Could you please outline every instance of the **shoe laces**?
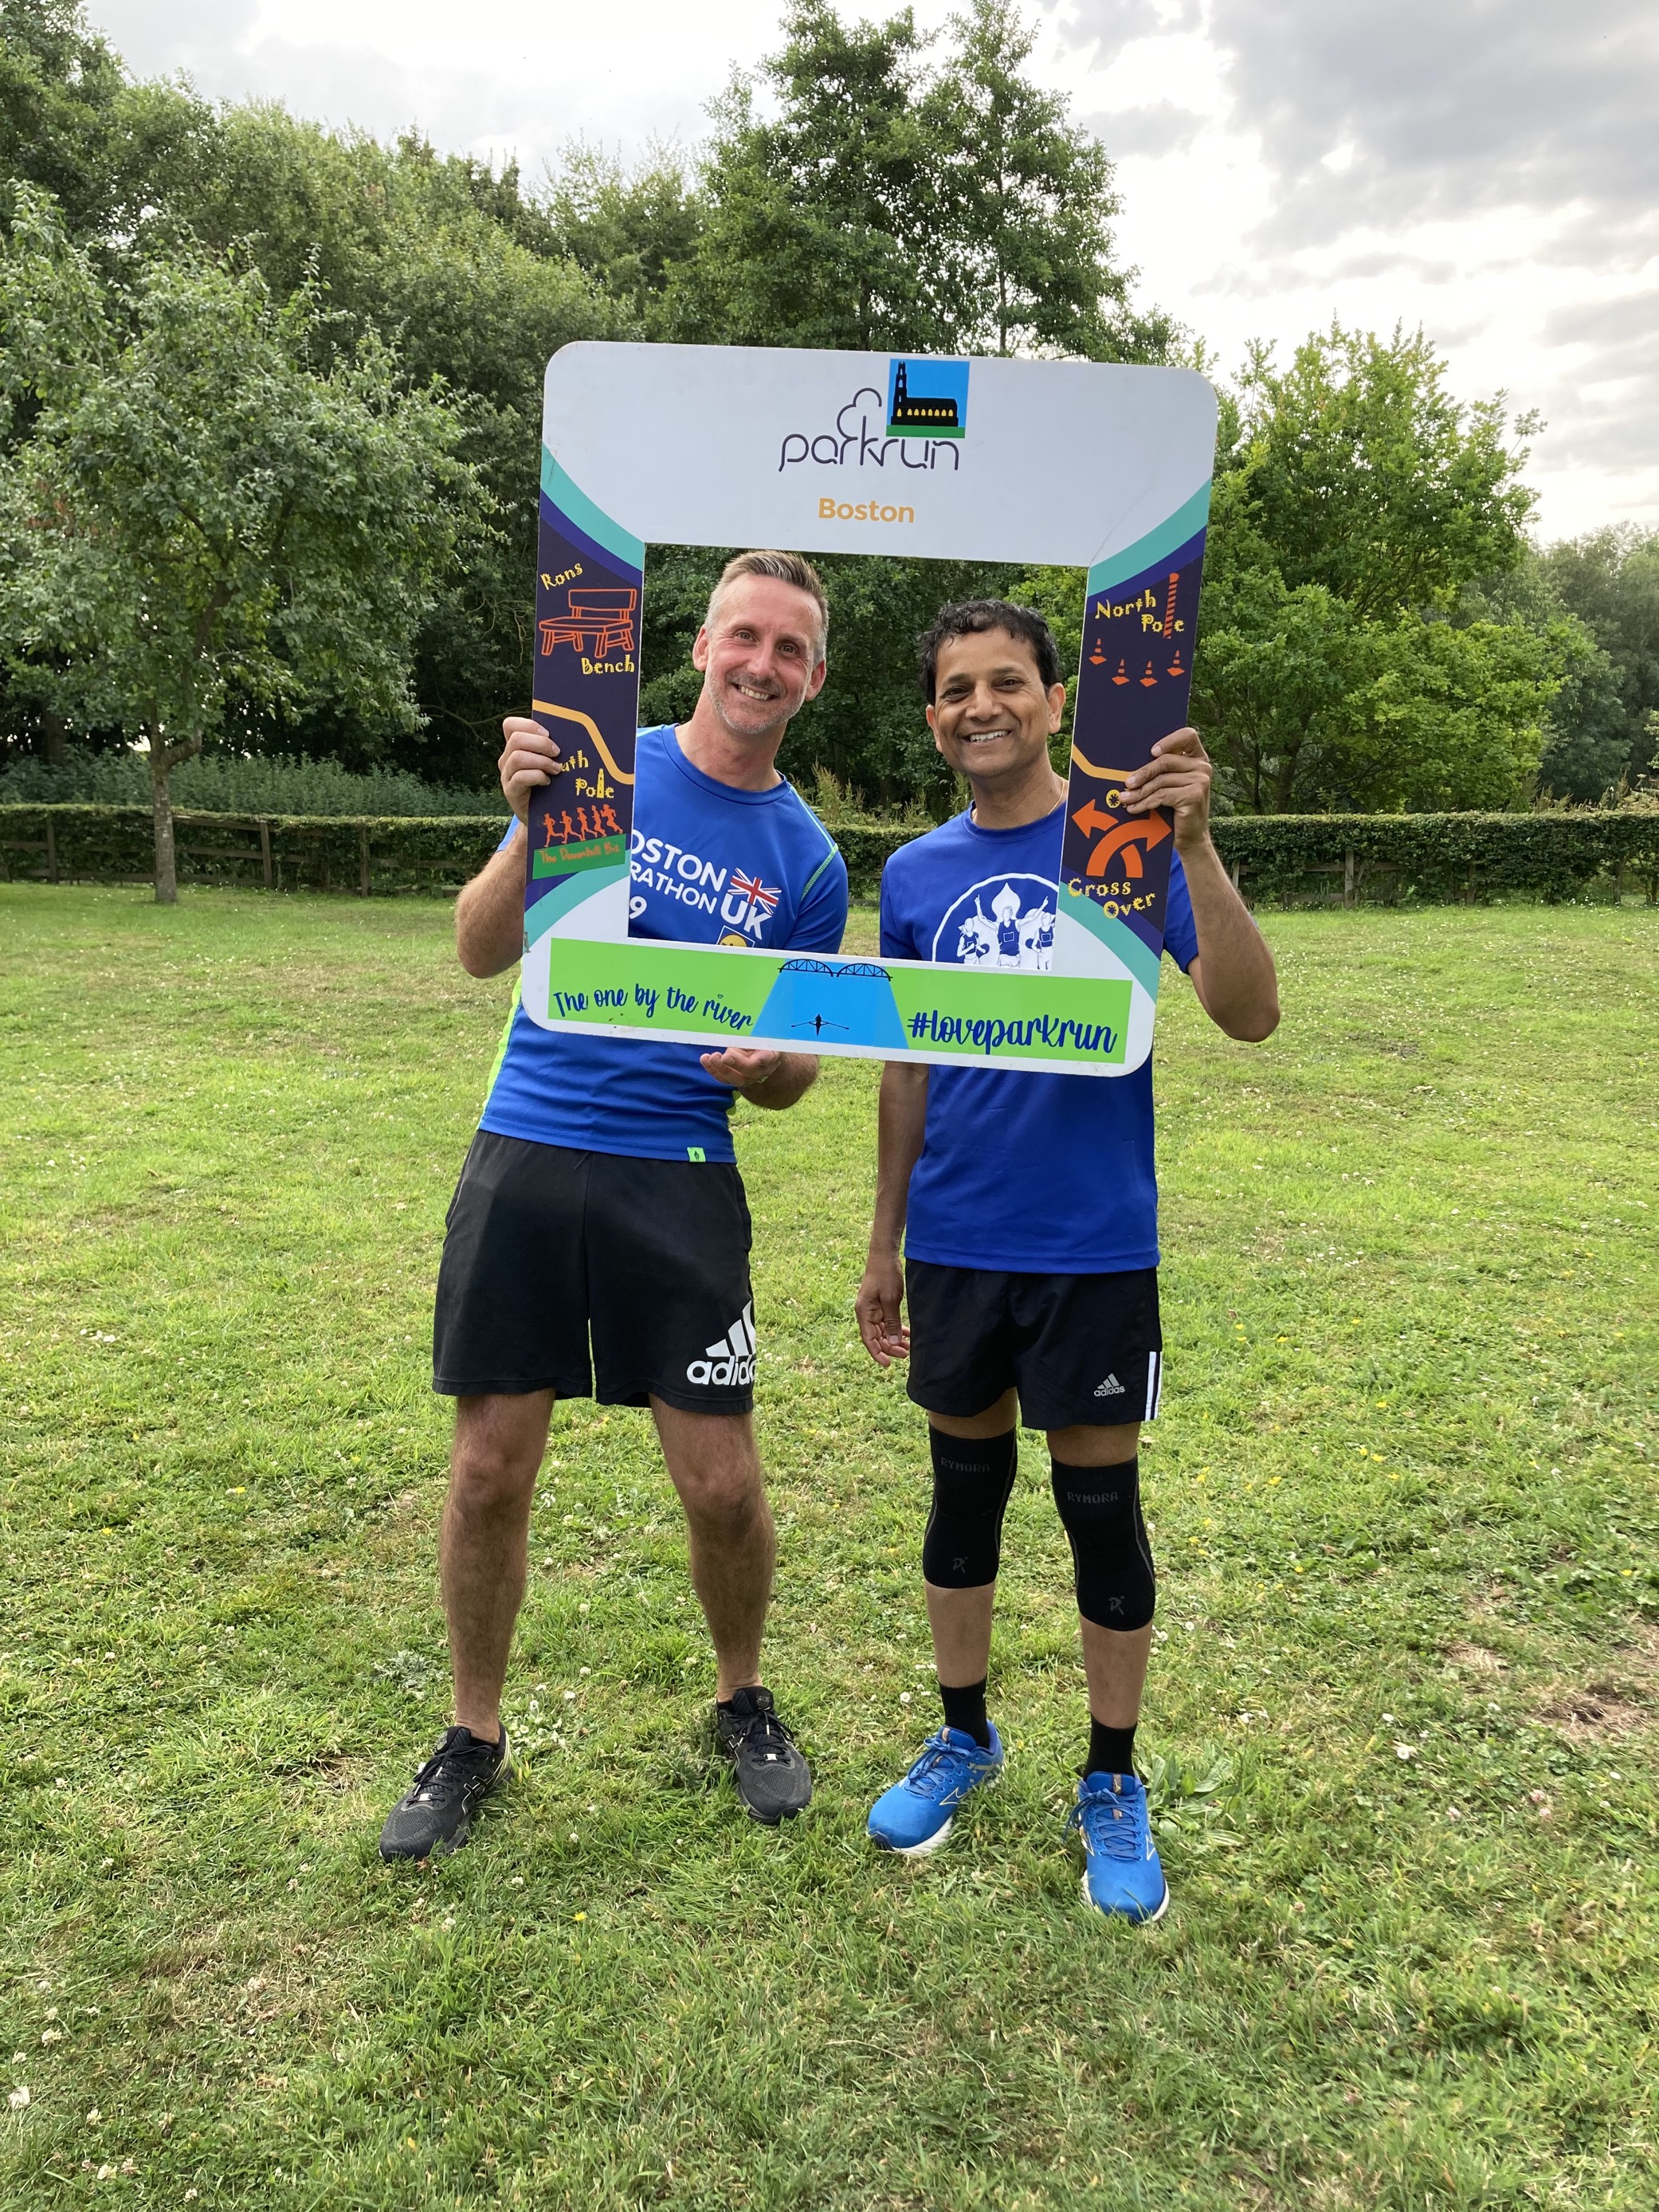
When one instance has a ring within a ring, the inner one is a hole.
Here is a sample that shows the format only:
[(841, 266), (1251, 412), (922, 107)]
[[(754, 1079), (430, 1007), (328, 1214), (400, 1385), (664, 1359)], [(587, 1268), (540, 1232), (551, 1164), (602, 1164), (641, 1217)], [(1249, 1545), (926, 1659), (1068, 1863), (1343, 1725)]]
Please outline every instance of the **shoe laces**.
[[(410, 1800), (431, 1805), (443, 1804), (465, 1790), (470, 1745), (460, 1741), (463, 1732), (459, 1729), (447, 1730), (432, 1755), (416, 1772), (410, 1794)], [(476, 1746), (481, 1751), (487, 1747)]]
[(1091, 1855), (1124, 1863), (1136, 1863), (1146, 1856), (1146, 1800), (1139, 1792), (1130, 1795), (1106, 1790), (1085, 1792), (1073, 1807), (1066, 1824), (1066, 1832), (1080, 1831), (1086, 1850)]
[(961, 1747), (950, 1743), (942, 1731), (927, 1740), (922, 1751), (906, 1778), (906, 1786), (920, 1797), (934, 1799), (943, 1796), (959, 1778), (960, 1770), (966, 1762)]
[(781, 1760), (794, 1741), (792, 1731), (779, 1717), (769, 1702), (763, 1705), (757, 1704), (752, 1714), (744, 1717), (744, 1740), (746, 1747), (763, 1759)]

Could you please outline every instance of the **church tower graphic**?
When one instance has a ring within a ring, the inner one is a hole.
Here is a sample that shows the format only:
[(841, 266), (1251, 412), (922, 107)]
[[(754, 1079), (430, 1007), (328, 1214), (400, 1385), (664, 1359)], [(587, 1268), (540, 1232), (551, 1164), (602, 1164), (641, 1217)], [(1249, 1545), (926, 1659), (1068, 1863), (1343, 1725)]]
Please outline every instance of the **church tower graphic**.
[(915, 362), (899, 359), (890, 364), (887, 430), (890, 435), (960, 439), (964, 435), (969, 362), (933, 360)]

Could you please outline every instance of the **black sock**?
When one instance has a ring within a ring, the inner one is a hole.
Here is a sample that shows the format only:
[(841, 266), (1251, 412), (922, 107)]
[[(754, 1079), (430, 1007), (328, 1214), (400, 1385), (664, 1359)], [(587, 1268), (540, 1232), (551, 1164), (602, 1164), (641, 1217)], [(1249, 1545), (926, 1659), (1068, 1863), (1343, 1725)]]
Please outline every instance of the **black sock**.
[(1091, 1715), (1091, 1739), (1085, 1773), (1103, 1772), (1118, 1776), (1133, 1772), (1133, 1757), (1135, 1727), (1115, 1729), (1103, 1724)]
[(946, 1726), (969, 1735), (981, 1748), (989, 1749), (991, 1736), (986, 1700), (987, 1678), (964, 1687), (939, 1684)]

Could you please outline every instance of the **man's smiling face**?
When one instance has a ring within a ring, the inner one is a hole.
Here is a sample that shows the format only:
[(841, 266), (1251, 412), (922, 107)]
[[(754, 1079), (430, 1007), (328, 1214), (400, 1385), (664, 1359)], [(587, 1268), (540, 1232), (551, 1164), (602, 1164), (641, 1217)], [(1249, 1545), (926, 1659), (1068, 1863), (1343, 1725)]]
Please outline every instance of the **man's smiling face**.
[(1027, 776), (1038, 759), (1046, 761), (1048, 738), (1060, 728), (1066, 689), (1059, 683), (1045, 690), (1031, 646), (1004, 630), (993, 629), (949, 638), (939, 647), (933, 702), (926, 710), (938, 749), (951, 767), (977, 782)]
[(701, 630), (693, 649), (693, 665), (705, 674), (705, 692), (719, 721), (732, 736), (741, 740), (767, 737), (820, 690), (826, 673), (819, 610), (811, 595), (792, 585), (767, 576), (740, 576), (720, 592), (712, 622)]

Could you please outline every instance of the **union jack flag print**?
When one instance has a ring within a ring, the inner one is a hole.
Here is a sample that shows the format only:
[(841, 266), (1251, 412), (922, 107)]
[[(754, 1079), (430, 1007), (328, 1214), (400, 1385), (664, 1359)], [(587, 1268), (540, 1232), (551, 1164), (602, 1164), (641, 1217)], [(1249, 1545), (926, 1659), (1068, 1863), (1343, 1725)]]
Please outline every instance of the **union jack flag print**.
[(781, 894), (781, 887), (767, 887), (757, 878), (750, 878), (734, 870), (731, 880), (733, 891), (747, 899), (762, 912), (769, 915), (773, 912)]

